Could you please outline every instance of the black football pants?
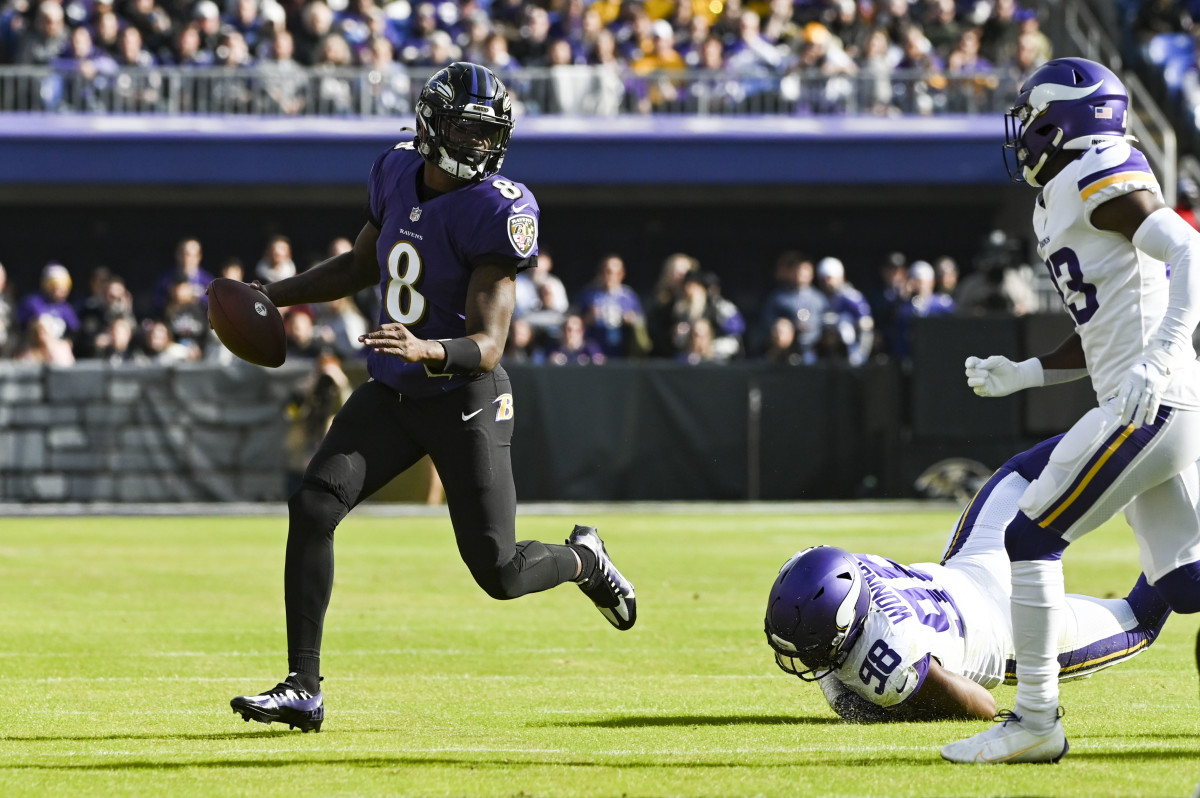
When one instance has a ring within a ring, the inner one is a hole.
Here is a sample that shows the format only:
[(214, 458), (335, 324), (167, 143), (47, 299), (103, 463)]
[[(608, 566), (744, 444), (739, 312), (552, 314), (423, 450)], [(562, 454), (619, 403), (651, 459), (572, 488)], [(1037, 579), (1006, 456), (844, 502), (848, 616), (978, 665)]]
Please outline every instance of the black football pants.
[(460, 388), (435, 397), (405, 397), (373, 380), (359, 387), (336, 416), (325, 439), (306, 470), (301, 487), (289, 500), (289, 528), (285, 568), (285, 595), (290, 670), (317, 675), (323, 622), (332, 591), (334, 529), (351, 509), (429, 453), (441, 477), (460, 555), (478, 584), (493, 598), (508, 599), (554, 587), (575, 577), (577, 559), (567, 546), (515, 540), (516, 496), (509, 451), (513, 425), (513, 403), (508, 375), (499, 367)]

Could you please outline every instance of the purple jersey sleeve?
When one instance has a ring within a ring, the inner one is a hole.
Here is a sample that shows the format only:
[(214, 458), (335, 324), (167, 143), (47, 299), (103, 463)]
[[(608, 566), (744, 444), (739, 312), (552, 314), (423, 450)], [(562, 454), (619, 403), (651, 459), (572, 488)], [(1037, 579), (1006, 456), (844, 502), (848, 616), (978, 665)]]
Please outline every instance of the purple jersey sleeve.
[(478, 192), (484, 200), (479, 205), (474, 227), (466, 237), (464, 252), (471, 266), (487, 261), (512, 259), (518, 261), (520, 269), (532, 265), (538, 253), (538, 240), (540, 209), (533, 195), (524, 185), (497, 176), (483, 182), (480, 186), (490, 186), (491, 192), (485, 189)]

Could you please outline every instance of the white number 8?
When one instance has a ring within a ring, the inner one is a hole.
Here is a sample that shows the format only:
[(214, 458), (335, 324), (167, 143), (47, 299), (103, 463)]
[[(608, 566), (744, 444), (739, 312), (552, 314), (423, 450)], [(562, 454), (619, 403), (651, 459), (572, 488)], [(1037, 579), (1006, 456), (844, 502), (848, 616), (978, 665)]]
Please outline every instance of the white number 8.
[(392, 320), (410, 326), (422, 320), (427, 308), (427, 300), (414, 287), (421, 278), (422, 262), (416, 249), (409, 241), (399, 241), (388, 254), (387, 265), (390, 278), (386, 288), (384, 300), (387, 313)]
[(492, 181), (492, 185), (496, 188), (503, 197), (510, 200), (516, 200), (522, 196), (523, 192), (510, 181), (502, 179), (497, 179)]

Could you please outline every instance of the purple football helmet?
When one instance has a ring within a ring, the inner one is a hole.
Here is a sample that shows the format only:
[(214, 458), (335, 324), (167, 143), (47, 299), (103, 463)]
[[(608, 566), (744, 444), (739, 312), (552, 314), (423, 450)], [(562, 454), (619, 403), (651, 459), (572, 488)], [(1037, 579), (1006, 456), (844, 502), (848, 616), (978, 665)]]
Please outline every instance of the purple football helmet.
[(818, 679), (841, 666), (864, 626), (870, 608), (870, 590), (856, 559), (843, 549), (831, 546), (816, 546), (799, 552), (783, 565), (771, 590), (765, 620), (765, 633), (780, 668), (807, 681)]
[[(1125, 141), (1129, 96), (1120, 79), (1111, 70), (1100, 64), (1083, 58), (1061, 58), (1049, 61), (1034, 71), (1021, 87), (1015, 105), (1005, 114), (1006, 136), (1003, 159), (1011, 179), (1039, 188), (1038, 173), (1052, 157), (1062, 150), (1084, 150), (1108, 140)], [(1015, 152), (1015, 165), (1009, 157), (1009, 150)]]
[(466, 62), (454, 62), (435, 73), (423, 87), (416, 105), (416, 148), (423, 158), (455, 178), (476, 182), (496, 173), (501, 167), (510, 139), (513, 126), (512, 100), (507, 89), (489, 68)]

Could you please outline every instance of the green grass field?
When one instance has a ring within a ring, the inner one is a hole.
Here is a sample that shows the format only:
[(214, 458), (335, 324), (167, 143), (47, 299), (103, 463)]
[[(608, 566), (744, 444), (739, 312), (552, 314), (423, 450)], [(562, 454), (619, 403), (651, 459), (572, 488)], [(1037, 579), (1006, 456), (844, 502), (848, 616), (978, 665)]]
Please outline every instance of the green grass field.
[[(639, 623), (628, 633), (614, 631), (572, 585), (512, 602), (494, 602), (476, 588), (458, 558), (445, 517), (350, 517), (338, 531), (337, 582), (325, 635), (326, 722), (319, 735), (241, 721), (228, 707), (230, 696), (267, 689), (286, 672), (281, 585), (285, 518), (4, 518), (0, 527), (0, 795), (293, 796), (1190, 796), (1200, 778), (1200, 705), (1192, 653), (1196, 621), (1174, 617), (1153, 649), (1130, 662), (1062, 689), (1072, 753), (1058, 765), (958, 767), (940, 760), (939, 745), (984, 727), (969, 723), (856, 726), (839, 722), (826, 707), (818, 689), (777, 671), (761, 633), (766, 596), (779, 565), (798, 548), (822, 541), (909, 561), (936, 560), (954, 512), (897, 512), (869, 514), (607, 514), (583, 519), (597, 524), (617, 562), (638, 587)], [(1137, 577), (1136, 550), (1122, 522), (1114, 522), (1071, 549), (1067, 566), (1068, 590), (1122, 596)], [(573, 519), (522, 515), (519, 536), (561, 541)], [(1011, 706), (1013, 688), (1000, 688), (999, 705)]]

